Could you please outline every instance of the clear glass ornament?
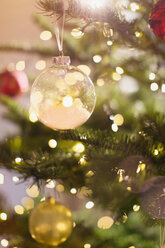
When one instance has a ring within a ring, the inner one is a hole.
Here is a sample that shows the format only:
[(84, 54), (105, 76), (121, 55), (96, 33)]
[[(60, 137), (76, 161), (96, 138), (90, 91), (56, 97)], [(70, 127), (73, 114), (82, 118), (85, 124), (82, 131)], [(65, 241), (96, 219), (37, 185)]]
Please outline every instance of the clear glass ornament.
[(79, 69), (75, 67), (70, 65), (70, 57), (64, 57), (60, 56), (54, 58), (54, 64), (49, 68), (42, 72), (36, 79), (32, 87), (30, 100), (31, 102), (31, 107), (35, 112), (39, 120), (44, 124), (49, 127), (53, 129), (65, 130), (75, 128), (81, 125), (87, 121), (91, 115), (94, 109), (96, 100), (95, 88), (90, 78), (86, 75)]

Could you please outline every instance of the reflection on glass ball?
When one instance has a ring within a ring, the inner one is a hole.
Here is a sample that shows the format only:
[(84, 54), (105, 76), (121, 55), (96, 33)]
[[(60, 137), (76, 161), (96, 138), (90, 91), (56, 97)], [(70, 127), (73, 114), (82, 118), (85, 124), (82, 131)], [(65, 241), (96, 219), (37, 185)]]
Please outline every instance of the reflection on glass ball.
[(163, 176), (152, 177), (147, 183), (146, 182), (143, 186), (143, 191), (141, 195), (141, 203), (142, 207), (147, 214), (151, 217), (155, 219), (164, 220), (165, 218), (165, 177)]
[(42, 202), (35, 208), (33, 210), (31, 213), (29, 220), (29, 230), (33, 238), (40, 243), (55, 246), (63, 242), (65, 242), (70, 235), (71, 234), (73, 225), (71, 211), (64, 205), (58, 202), (57, 202), (52, 198), (48, 198), (46, 201)]
[(42, 123), (49, 127), (53, 129), (60, 129), (62, 130), (75, 128), (81, 125), (87, 121), (91, 115), (94, 109), (96, 100), (95, 89), (93, 84), (90, 78), (86, 75), (79, 69), (75, 67), (70, 65), (67, 59), (69, 57), (57, 57), (55, 64), (41, 73), (37, 78), (34, 83), (32, 87), (31, 94), (31, 108), (35, 111), (38, 118)]

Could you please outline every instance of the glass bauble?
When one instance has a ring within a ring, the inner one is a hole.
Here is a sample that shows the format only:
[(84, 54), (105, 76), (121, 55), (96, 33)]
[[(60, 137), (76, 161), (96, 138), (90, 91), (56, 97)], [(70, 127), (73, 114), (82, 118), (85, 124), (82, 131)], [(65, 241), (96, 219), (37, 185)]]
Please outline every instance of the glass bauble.
[(35, 112), (41, 122), (47, 126), (53, 129), (58, 129), (62, 130), (75, 128), (81, 125), (87, 121), (91, 115), (94, 109), (96, 100), (95, 88), (90, 78), (77, 68), (70, 65), (70, 57), (54, 57), (54, 64), (49, 68), (42, 72), (36, 79), (32, 87), (31, 94), (31, 107)]
[(66, 206), (61, 203), (57, 202), (52, 198), (48, 198), (46, 201), (42, 202), (35, 208), (33, 210), (31, 213), (29, 220), (29, 230), (31, 234), (31, 235), (37, 242), (49, 245), (56, 246), (61, 243), (66, 241), (67, 239), (70, 235), (72, 231), (73, 224), (72, 220), (72, 216), (71, 212)]

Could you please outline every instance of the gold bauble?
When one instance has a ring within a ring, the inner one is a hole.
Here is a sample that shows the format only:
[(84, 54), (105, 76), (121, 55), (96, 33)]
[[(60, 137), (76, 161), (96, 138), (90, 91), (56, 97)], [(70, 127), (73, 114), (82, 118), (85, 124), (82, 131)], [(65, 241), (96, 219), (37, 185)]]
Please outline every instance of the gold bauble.
[(31, 234), (32, 238), (33, 238), (40, 243), (55, 246), (63, 242), (65, 242), (70, 235), (72, 231), (73, 226), (72, 217), (71, 211), (64, 205), (62, 203), (56, 202), (53, 198), (49, 198), (45, 200), (47, 201), (41, 202), (36, 208), (35, 207), (31, 213), (29, 220), (29, 230)]

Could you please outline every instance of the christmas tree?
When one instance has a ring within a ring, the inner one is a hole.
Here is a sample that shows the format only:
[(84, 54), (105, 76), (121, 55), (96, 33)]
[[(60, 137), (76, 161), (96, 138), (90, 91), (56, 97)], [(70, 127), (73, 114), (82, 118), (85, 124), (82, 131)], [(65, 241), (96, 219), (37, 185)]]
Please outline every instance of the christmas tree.
[[(165, 232), (164, 222), (165, 216), (165, 176), (165, 122), (164, 109), (165, 77), (164, 64), (165, 52), (164, 46), (165, 32), (165, 0), (154, 1), (148, 0), (89, 0), (38, 0), (36, 11), (32, 18), (41, 30), (40, 37), (41, 45), (19, 42), (0, 44), (0, 51), (21, 54), (21, 59), (14, 66), (11, 60), (7, 61), (6, 68), (1, 67), (0, 80), (0, 101), (3, 112), (0, 119), (7, 123), (12, 123), (18, 130), (14, 132), (10, 130), (1, 138), (0, 147), (0, 160), (1, 170), (9, 171), (12, 175), (13, 184), (23, 184), (28, 183), (24, 197), (19, 205), (12, 206), (7, 202), (8, 193), (0, 195), (0, 241), (1, 247), (23, 248), (61, 247), (94, 248), (163, 248)], [(27, 55), (38, 56), (39, 60), (34, 63), (25, 57)], [(0, 172), (0, 188), (4, 182), (4, 175)]]

